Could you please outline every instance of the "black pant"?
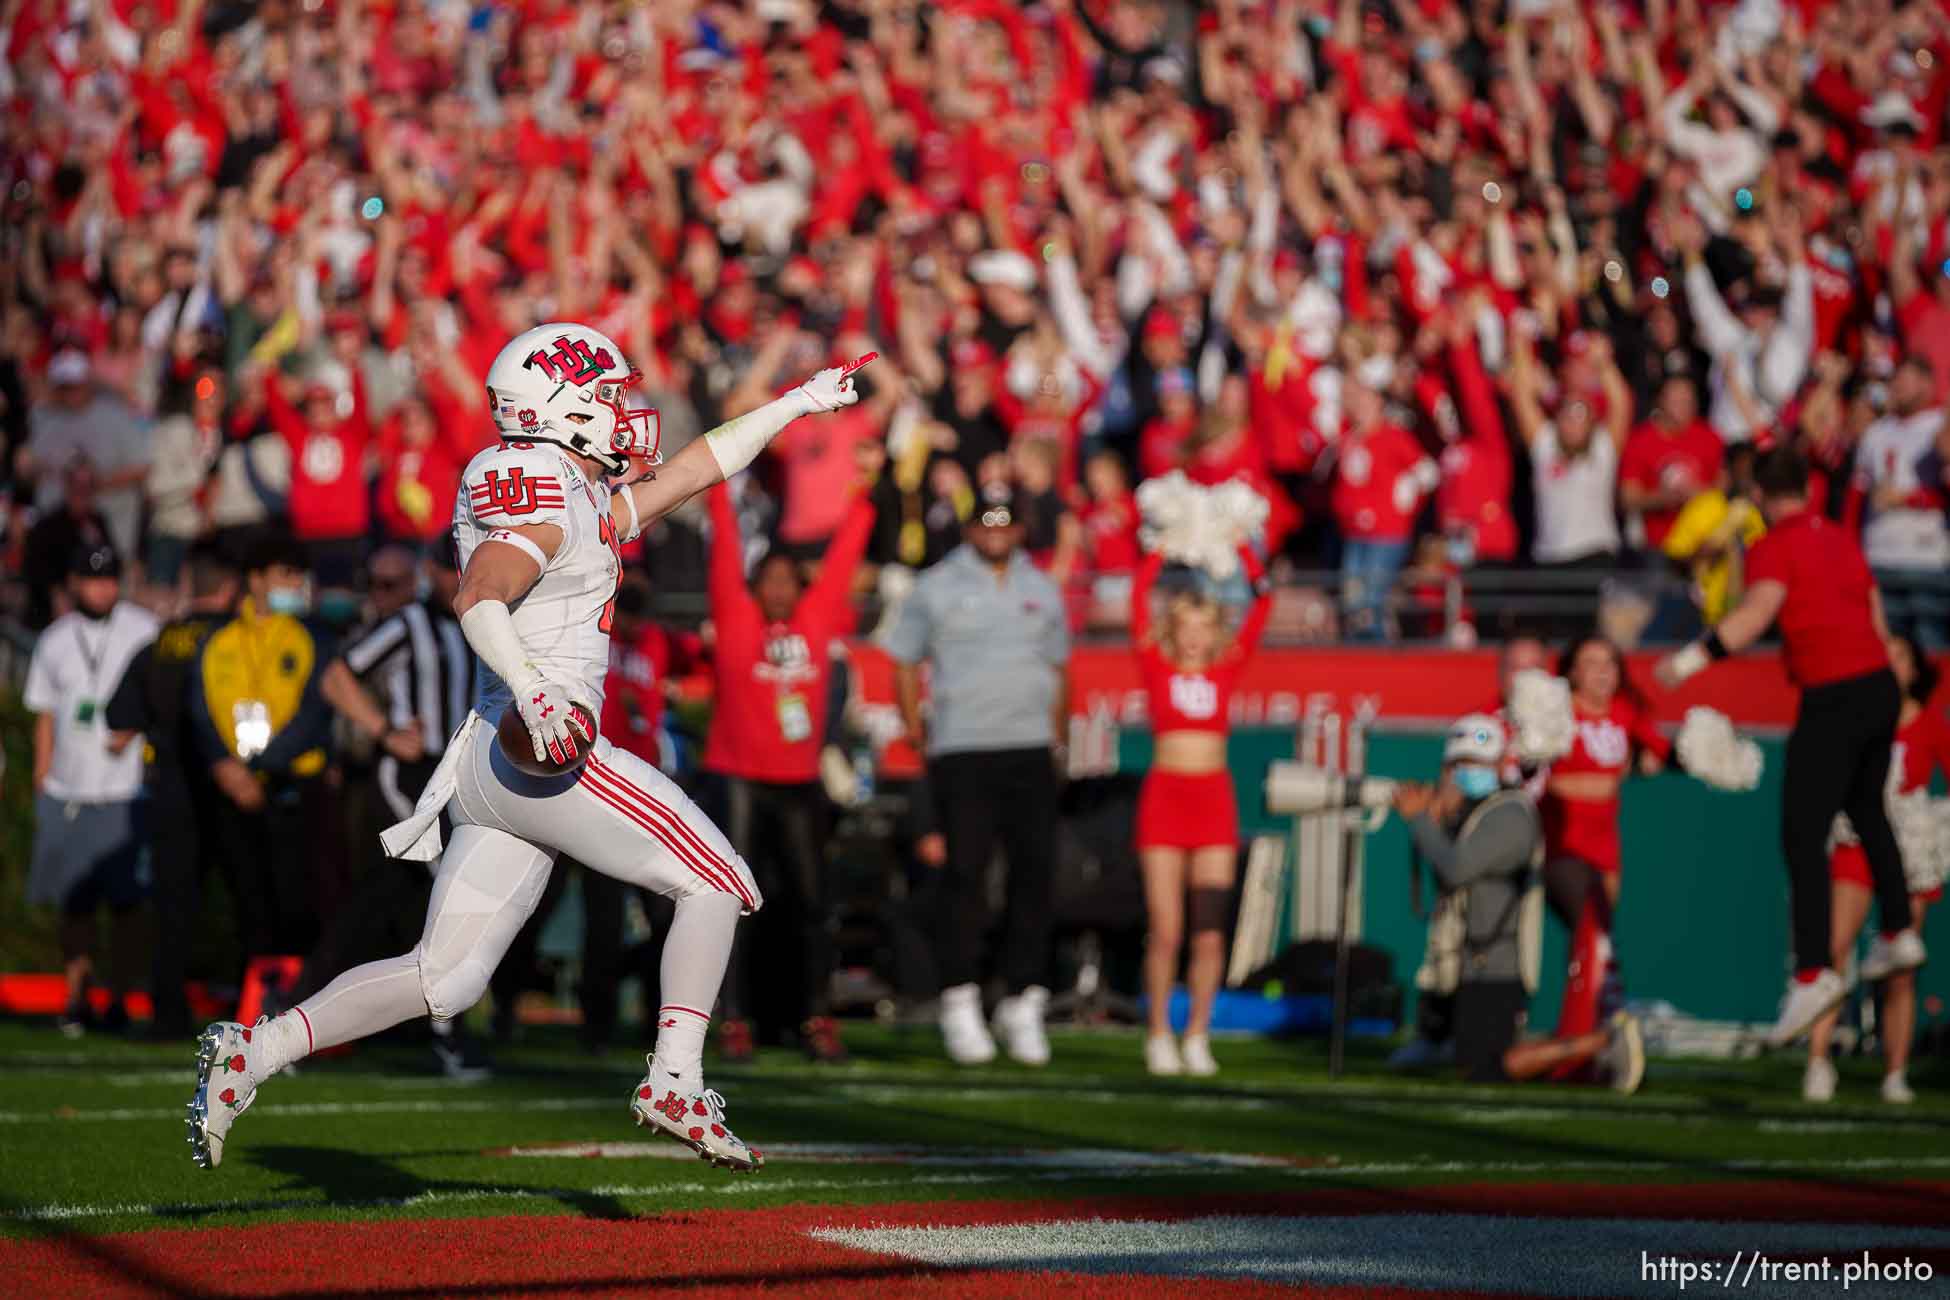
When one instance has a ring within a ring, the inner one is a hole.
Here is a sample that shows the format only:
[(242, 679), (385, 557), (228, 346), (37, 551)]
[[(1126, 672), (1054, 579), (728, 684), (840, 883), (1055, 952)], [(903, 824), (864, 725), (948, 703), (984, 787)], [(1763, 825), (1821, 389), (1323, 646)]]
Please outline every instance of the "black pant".
[(803, 1014), (821, 1017), (829, 1012), (834, 939), (823, 889), (825, 853), (830, 834), (830, 803), (819, 782), (777, 783), (727, 777), (725, 832), (753, 872), (766, 903), (756, 917), (739, 925), (721, 997), (723, 1018), (749, 1018), (754, 1012), (753, 987), (762, 981), (772, 990), (792, 990), (803, 998)]
[(998, 837), (1006, 851), (1008, 864), (999, 970), (1011, 993), (1047, 983), (1058, 811), (1057, 777), (1049, 748), (957, 753), (930, 759), (929, 778), (947, 842), (947, 860), (940, 886), (935, 928), (940, 981), (946, 988), (977, 981), (986, 914), (986, 880)]
[(1463, 981), (1455, 996), (1455, 1029), (1457, 1061), (1467, 1082), (1496, 1083), (1507, 1080), (1503, 1057), (1519, 1037), (1529, 996), (1519, 980)]
[(192, 1029), (184, 986), (188, 971), (188, 958), (195, 945), (196, 928), (205, 916), (202, 877), (219, 795), (209, 781), (183, 770), (178, 759), (176, 776), (157, 779), (149, 827), (156, 925), (152, 970), (155, 1033), (183, 1037)]
[(1892, 673), (1886, 669), (1804, 690), (1796, 723), (1787, 742), (1781, 836), (1790, 873), (1796, 966), (1800, 971), (1831, 965), (1831, 897), (1827, 842), (1836, 811), (1846, 812), (1861, 842), (1875, 882), (1882, 930), (1905, 929), (1912, 922), (1908, 890), (1899, 849), (1887, 818), (1884, 791), (1900, 709), (1900, 692)]

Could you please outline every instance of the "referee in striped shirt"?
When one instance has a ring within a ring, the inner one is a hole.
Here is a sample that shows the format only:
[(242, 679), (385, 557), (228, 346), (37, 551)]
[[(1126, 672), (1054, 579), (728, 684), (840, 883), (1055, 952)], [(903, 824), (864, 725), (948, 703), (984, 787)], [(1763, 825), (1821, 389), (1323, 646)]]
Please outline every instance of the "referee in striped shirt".
[[(373, 740), (378, 756), (365, 790), (348, 793), (360, 808), (354, 830), (361, 875), (306, 962), (304, 973), (291, 1001), (300, 1000), (348, 967), (416, 943), (428, 902), (432, 878), (424, 864), (387, 860), (378, 846), (378, 829), (409, 816), (452, 734), (468, 714), (475, 662), (450, 607), (459, 581), (449, 546), (436, 549), (428, 595), (418, 595), (421, 566), (413, 552), (395, 545), (377, 549), (368, 564), (367, 587), (379, 621), (344, 644), (322, 679), (322, 692), (353, 728)], [(486, 1071), (457, 1036), (456, 1022), (434, 1022), (433, 1052), (441, 1069), (454, 1078), (477, 1078)]]

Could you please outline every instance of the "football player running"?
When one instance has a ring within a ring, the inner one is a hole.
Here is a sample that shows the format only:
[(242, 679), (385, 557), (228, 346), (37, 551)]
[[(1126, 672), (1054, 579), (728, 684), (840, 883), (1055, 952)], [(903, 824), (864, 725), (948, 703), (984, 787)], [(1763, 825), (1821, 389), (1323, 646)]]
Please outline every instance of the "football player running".
[[(502, 348), (488, 374), (489, 410), (503, 441), (468, 464), (455, 506), (453, 528), (463, 570), (454, 612), (480, 664), (472, 712), (451, 741), (413, 816), (383, 836), (394, 856), (439, 861), (422, 939), (409, 953), (355, 967), (275, 1020), (211, 1023), (199, 1037), (196, 1089), (189, 1107), (189, 1142), (197, 1165), (219, 1165), (229, 1131), (268, 1078), (295, 1060), (420, 1016), (451, 1019), (471, 1007), (539, 898), (559, 851), (599, 871), (676, 900), (662, 955), (658, 1030), (647, 1074), (629, 1099), (634, 1119), (690, 1147), (711, 1164), (748, 1172), (764, 1163), (724, 1122), (723, 1099), (702, 1082), (701, 1051), (739, 918), (762, 904), (751, 873), (723, 835), (661, 772), (597, 736), (622, 544), (687, 499), (745, 468), (795, 417), (840, 409), (858, 400), (851, 375), (875, 355), (819, 373), (786, 394), (705, 434), (659, 469), (657, 413), (628, 406), (627, 391), (640, 377), (609, 338), (580, 324), (554, 323), (528, 330)], [(511, 704), (525, 723), (536, 766), (578, 764), (549, 777), (520, 771), (496, 741), (496, 725)], [(439, 818), (444, 809), (455, 828), (442, 853)]]

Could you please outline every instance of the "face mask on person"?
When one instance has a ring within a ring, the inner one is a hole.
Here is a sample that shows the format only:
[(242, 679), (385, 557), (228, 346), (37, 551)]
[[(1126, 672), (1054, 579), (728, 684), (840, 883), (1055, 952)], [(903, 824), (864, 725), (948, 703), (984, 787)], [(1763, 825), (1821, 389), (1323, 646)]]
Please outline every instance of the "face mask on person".
[(1492, 768), (1475, 765), (1457, 765), (1452, 772), (1452, 778), (1456, 786), (1466, 799), (1477, 801), (1487, 798), (1499, 789), (1501, 783), (1497, 772)]
[(266, 594), (266, 605), (269, 611), (273, 613), (300, 617), (309, 612), (310, 602), (308, 594), (304, 588), (273, 587)]

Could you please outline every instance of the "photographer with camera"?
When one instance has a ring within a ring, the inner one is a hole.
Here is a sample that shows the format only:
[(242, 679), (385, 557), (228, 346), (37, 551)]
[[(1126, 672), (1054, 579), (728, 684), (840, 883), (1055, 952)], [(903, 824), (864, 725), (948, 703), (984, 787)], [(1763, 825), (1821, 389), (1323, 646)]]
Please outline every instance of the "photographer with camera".
[(1621, 1011), (1603, 1029), (1565, 1039), (1521, 1040), (1528, 999), (1535, 988), (1541, 930), (1542, 823), (1534, 800), (1522, 790), (1504, 785), (1505, 731), (1502, 722), (1489, 714), (1470, 714), (1451, 726), (1445, 743), (1441, 778), (1435, 786), (1405, 783), (1396, 788), (1392, 805), (1408, 824), (1416, 846), (1446, 890), (1468, 889), (1461, 975), (1455, 1003), (1456, 1056), (1470, 1082), (1522, 1081), (1591, 1060), (1599, 1077), (1620, 1093), (1635, 1091), (1643, 1077), (1643, 1050), (1637, 1022)]

